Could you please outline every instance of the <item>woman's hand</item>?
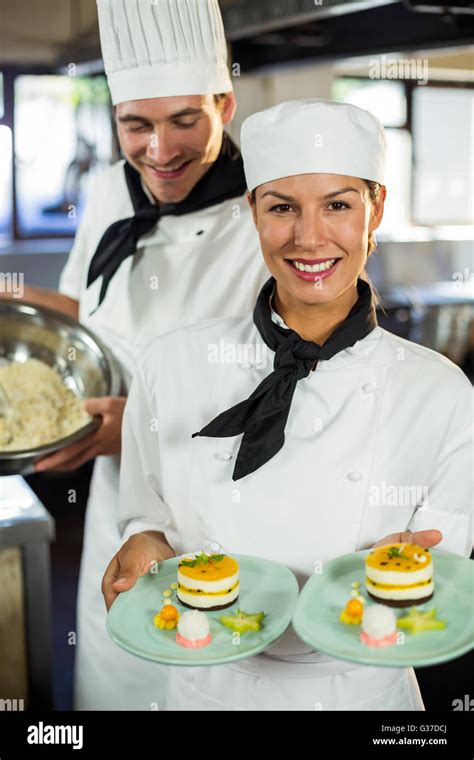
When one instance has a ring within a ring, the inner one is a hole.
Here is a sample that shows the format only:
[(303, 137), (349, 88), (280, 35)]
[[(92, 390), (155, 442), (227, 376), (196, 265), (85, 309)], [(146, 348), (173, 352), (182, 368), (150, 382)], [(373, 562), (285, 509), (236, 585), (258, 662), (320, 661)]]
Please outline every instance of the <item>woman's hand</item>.
[(85, 411), (92, 416), (102, 416), (102, 422), (97, 429), (82, 439), (38, 461), (35, 466), (35, 472), (50, 471), (68, 471), (75, 470), (83, 464), (99, 455), (111, 455), (119, 453), (121, 449), (121, 436), (122, 420), (127, 397), (100, 397), (87, 399), (84, 403)]
[(118, 594), (129, 590), (134, 586), (138, 578), (146, 574), (155, 563), (176, 556), (174, 550), (169, 546), (161, 533), (151, 531), (136, 534), (130, 537), (113, 558), (106, 570), (102, 582), (102, 591), (108, 611)]
[(407, 532), (395, 533), (388, 536), (375, 543), (372, 548), (392, 543), (415, 544), (427, 549), (431, 548), (440, 542), (443, 538), (442, 534), (439, 530), (433, 529), (431, 530), (425, 530), (412, 533), (408, 531)]

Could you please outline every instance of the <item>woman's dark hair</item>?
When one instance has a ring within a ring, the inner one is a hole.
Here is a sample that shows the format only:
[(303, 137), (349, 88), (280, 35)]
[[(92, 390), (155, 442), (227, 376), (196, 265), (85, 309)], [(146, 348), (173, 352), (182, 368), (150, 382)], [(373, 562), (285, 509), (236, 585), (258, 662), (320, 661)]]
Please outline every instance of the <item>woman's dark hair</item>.
[(225, 98), (227, 94), (228, 93), (222, 93), (218, 94), (214, 94), (214, 100), (216, 104), (216, 105), (220, 105), (220, 104)]
[[(377, 203), (380, 197), (382, 187), (379, 183), (374, 181), (364, 180), (368, 186), (369, 190), (369, 196), (372, 203), (374, 205)], [(370, 232), (368, 240), (368, 248), (367, 255), (369, 256), (375, 251), (376, 247), (376, 243), (375, 236), (374, 232)]]

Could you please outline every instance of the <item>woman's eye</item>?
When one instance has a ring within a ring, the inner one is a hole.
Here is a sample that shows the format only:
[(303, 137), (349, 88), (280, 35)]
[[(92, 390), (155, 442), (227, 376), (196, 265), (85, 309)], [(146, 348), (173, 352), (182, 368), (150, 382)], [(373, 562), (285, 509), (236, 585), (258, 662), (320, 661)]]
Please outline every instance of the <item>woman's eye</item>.
[(283, 213), (289, 210), (291, 210), (292, 207), (288, 204), (279, 204), (272, 206), (269, 211), (275, 211), (278, 213)]
[(350, 208), (349, 205), (343, 202), (339, 201), (335, 201), (331, 203), (330, 202), (329, 207), (338, 207), (332, 209), (336, 211), (342, 210), (348, 208)]

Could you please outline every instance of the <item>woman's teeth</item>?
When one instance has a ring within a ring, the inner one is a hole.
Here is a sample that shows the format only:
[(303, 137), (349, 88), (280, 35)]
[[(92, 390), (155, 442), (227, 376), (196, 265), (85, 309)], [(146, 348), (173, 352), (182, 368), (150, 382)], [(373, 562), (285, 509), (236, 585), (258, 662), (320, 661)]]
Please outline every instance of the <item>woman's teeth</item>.
[(336, 259), (332, 259), (323, 263), (311, 265), (303, 264), (300, 262), (292, 260), (291, 264), (300, 271), (308, 272), (312, 273), (326, 270), (335, 265)]

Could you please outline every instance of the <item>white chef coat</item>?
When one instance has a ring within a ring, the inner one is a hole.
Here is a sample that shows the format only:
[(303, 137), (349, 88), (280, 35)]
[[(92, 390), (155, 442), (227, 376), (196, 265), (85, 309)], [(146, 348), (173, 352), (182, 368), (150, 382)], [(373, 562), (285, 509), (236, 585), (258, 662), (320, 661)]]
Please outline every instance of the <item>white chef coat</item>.
[[(392, 532), (436, 528), (444, 533), (440, 548), (468, 557), (471, 549), (471, 385), (460, 369), (441, 355), (376, 327), (362, 340), (317, 365), (316, 370), (297, 383), (286, 428), (286, 445), (260, 469), (235, 482), (231, 478), (242, 436), (222, 438), (190, 437), (219, 413), (248, 397), (273, 367), (274, 353), (264, 345), (250, 315), (233, 319), (210, 320), (154, 340), (140, 358), (124, 416), (119, 516), (124, 539), (141, 530), (161, 530), (177, 554), (198, 550), (214, 541), (226, 552), (253, 555), (280, 562), (293, 570), (301, 588), (320, 562), (369, 547)], [(372, 668), (335, 660), (311, 649), (299, 640), (291, 626), (265, 653), (224, 666), (204, 668), (170, 668), (167, 709), (239, 710), (252, 709), (345, 709), (380, 710), (424, 709), (413, 669)], [(255, 361), (249, 360), (241, 346), (254, 347)], [(410, 500), (406, 490), (419, 488)]]
[[(90, 315), (97, 305), (102, 277), (86, 289), (87, 274), (91, 259), (104, 232), (114, 222), (134, 214), (121, 161), (97, 176), (91, 184), (84, 214), (70, 255), (60, 280), (59, 291), (80, 302), (79, 319), (103, 340), (120, 364), (124, 378), (124, 394), (128, 389), (138, 354), (152, 338), (179, 326), (207, 318), (245, 313), (253, 305), (258, 291), (269, 275), (262, 261), (257, 235), (245, 195), (183, 216), (164, 216), (152, 231), (140, 238), (135, 255), (126, 259), (112, 279), (105, 299), (95, 314)], [(121, 542), (116, 521), (119, 475), (119, 457), (98, 457), (95, 464), (86, 516), (78, 600), (78, 647), (75, 672), (75, 705), (77, 709), (160, 709), (164, 700), (166, 669), (147, 663), (119, 650), (108, 637), (105, 628), (106, 611), (100, 588), (104, 570)]]

